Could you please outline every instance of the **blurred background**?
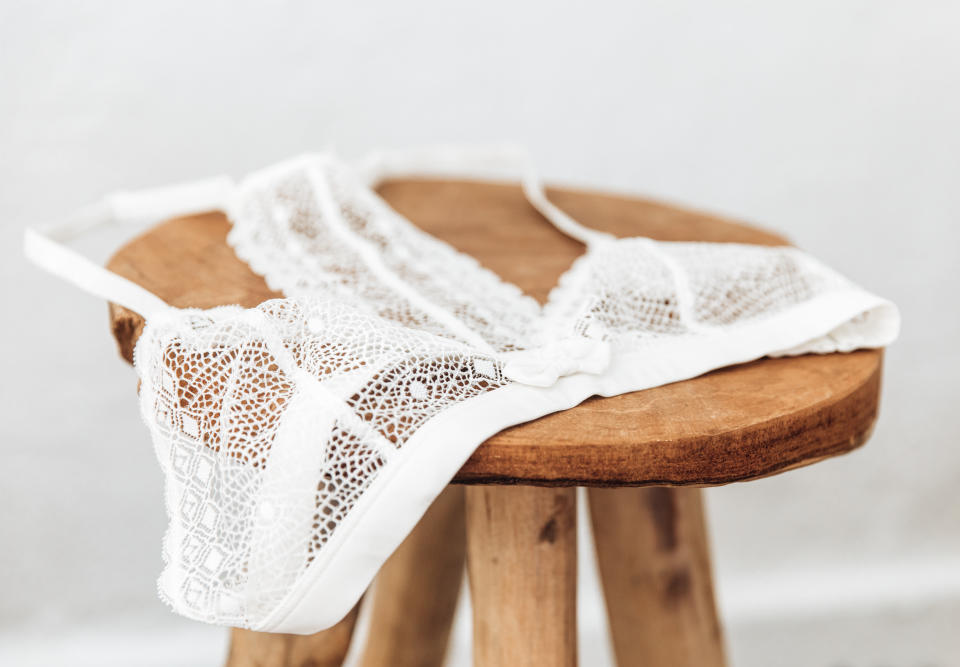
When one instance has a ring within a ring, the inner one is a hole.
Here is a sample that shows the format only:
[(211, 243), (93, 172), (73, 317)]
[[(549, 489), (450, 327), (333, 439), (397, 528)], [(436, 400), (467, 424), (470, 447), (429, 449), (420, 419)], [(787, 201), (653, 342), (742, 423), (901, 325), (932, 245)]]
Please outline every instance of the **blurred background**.
[[(0, 665), (215, 665), (224, 655), (226, 632), (172, 616), (154, 594), (164, 517), (159, 469), (137, 411), (134, 373), (114, 351), (104, 304), (27, 265), (20, 252), (22, 227), (59, 216), (114, 189), (156, 185), (225, 173), (236, 176), (284, 157), (332, 146), (349, 158), (376, 147), (399, 148), (444, 142), (515, 142), (528, 145), (549, 182), (646, 195), (772, 227), (868, 288), (899, 303), (904, 320), (903, 338), (888, 351), (880, 420), (871, 441), (857, 453), (774, 478), (707, 491), (719, 597), (734, 666), (943, 667), (960, 664), (960, 434), (957, 417), (960, 370), (960, 187), (960, 4), (945, 1), (813, 0), (801, 3), (721, 2), (487, 2), (474, 4), (419, 0), (396, 2), (84, 2), (3, 0), (0, 4), (0, 280), (3, 289), (0, 514)], [(611, 665), (605, 622), (585, 534), (580, 595), (581, 665)], [(456, 627), (451, 664), (469, 664), (469, 623), (462, 615)], [(87, 248), (101, 259), (119, 240), (113, 238)]]

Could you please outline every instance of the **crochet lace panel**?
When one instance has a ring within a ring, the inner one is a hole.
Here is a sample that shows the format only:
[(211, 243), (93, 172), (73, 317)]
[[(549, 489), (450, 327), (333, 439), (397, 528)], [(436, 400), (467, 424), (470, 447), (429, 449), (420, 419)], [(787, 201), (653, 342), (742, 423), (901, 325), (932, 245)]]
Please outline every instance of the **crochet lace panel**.
[(299, 167), (250, 179), (230, 214), (234, 225), (228, 239), (238, 256), (266, 279), (270, 287), (293, 299), (334, 293), (361, 305), (385, 320), (466, 342), (481, 348), (500, 351), (511, 350), (524, 341), (540, 306), (515, 286), (505, 282), (474, 259), (414, 227), (375, 195), (323, 160), (304, 160)]
[(505, 385), (498, 360), (453, 341), (396, 325), (333, 299), (308, 301), (272, 300), (252, 310), (224, 307), (148, 324), (137, 347), (137, 364), (142, 376), (141, 406), (167, 477), (167, 499), (171, 523), (165, 542), (161, 594), (174, 608), (196, 619), (247, 627), (255, 626), (281, 601), (384, 467), (421, 425), (446, 407)]
[[(756, 318), (769, 317), (832, 290), (855, 287), (843, 277), (802, 252), (790, 247), (765, 247), (730, 243), (660, 242), (638, 237), (596, 243), (563, 274), (544, 307), (470, 257), (412, 225), (338, 164), (320, 157), (302, 159), (283, 168), (269, 169), (248, 179), (230, 210), (233, 227), (227, 239), (239, 257), (265, 278), (269, 286), (293, 299), (335, 294), (386, 320), (453, 339), (496, 353), (538, 346), (572, 333), (633, 345), (643, 339), (665, 334), (679, 335), (735, 326)], [(853, 323), (795, 349), (791, 353), (851, 350), (861, 343), (858, 334), (870, 329)]]

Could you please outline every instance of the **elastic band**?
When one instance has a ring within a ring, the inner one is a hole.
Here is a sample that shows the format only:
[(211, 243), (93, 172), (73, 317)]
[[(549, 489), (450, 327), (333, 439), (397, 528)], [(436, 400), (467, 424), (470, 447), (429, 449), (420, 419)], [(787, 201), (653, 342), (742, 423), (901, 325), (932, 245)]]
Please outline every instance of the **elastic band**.
[(160, 222), (170, 218), (224, 208), (234, 189), (233, 183), (227, 176), (212, 179), (166, 187), (116, 193), (105, 198), (98, 204), (83, 209), (63, 222), (43, 229), (26, 229), (24, 237), (24, 251), (28, 259), (47, 271), (97, 296), (119, 304), (149, 318), (173, 308), (156, 295), (137, 284), (104, 268), (63, 244), (96, 228), (117, 224)]
[(356, 164), (357, 173), (361, 180), (371, 187), (388, 178), (415, 176), (439, 176), (447, 178), (453, 175), (476, 176), (485, 175), (489, 172), (498, 173), (505, 169), (510, 171), (511, 177), (520, 181), (524, 194), (530, 204), (561, 232), (589, 246), (599, 242), (614, 239), (612, 235), (586, 227), (575, 220), (549, 201), (528, 153), (521, 148), (510, 146), (501, 146), (486, 148), (439, 147), (421, 150), (373, 153)]

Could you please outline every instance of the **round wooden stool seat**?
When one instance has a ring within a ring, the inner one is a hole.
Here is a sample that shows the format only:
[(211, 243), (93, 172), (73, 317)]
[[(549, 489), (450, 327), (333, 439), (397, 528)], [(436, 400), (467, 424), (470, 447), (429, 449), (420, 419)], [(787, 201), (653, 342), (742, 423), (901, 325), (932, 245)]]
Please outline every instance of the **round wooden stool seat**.
[[(880, 350), (762, 360), (725, 369), (679, 383), (610, 398), (592, 398), (575, 408), (507, 429), (482, 444), (458, 474), (455, 482), (569, 485), (711, 485), (749, 479), (775, 473), (849, 451), (864, 442), (876, 417), (882, 356)], [(387, 182), (379, 189), (383, 197), (397, 210), (425, 230), (469, 255), (542, 302), (561, 274), (585, 248), (556, 230), (527, 203), (518, 186), (471, 182), (416, 180)], [(234, 255), (225, 240), (230, 225), (220, 212), (161, 223), (119, 250), (108, 266), (178, 307), (207, 307), (235, 303), (249, 308), (278, 295)], [(774, 245), (787, 243), (782, 237), (749, 226), (638, 199), (553, 188), (548, 194), (557, 205), (586, 225), (622, 236), (647, 236), (658, 240), (735, 242)], [(137, 314), (112, 305), (112, 326), (123, 355), (129, 360), (142, 322)]]

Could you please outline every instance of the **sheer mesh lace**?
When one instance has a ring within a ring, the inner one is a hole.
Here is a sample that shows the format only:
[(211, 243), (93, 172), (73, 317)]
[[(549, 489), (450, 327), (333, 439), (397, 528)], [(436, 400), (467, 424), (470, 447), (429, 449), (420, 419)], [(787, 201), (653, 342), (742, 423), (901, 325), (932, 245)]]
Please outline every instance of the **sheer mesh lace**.
[(294, 299), (335, 292), (391, 322), (460, 340), (484, 349), (507, 351), (522, 345), (539, 310), (539, 305), (515, 286), (505, 282), (470, 257), (414, 227), (328, 158), (303, 159), (288, 169), (270, 171), (249, 180), (230, 215), (234, 224), (228, 239), (238, 256), (266, 278), (271, 287)]
[(271, 300), (252, 310), (225, 307), (159, 319), (146, 328), (137, 348), (137, 365), (142, 374), (141, 406), (167, 476), (167, 492), (171, 526), (163, 549), (167, 566), (161, 581), (161, 593), (174, 607), (200, 620), (253, 627), (275, 607), (353, 509), (357, 501), (414, 431), (444, 408), (504, 385), (499, 362), (458, 342), (397, 325), (333, 299)]

